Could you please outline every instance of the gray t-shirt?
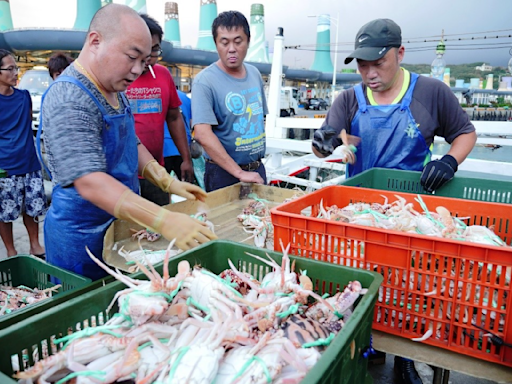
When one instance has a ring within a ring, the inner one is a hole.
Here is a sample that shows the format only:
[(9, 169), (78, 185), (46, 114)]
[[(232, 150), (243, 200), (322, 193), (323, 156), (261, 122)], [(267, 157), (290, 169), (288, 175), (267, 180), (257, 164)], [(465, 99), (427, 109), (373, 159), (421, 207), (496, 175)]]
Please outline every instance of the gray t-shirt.
[[(107, 172), (107, 165), (102, 143), (102, 130), (104, 126), (102, 115), (92, 98), (76, 85), (68, 82), (58, 82), (52, 85), (45, 97), (42, 112), (42, 120), (44, 136), (44, 143), (48, 161), (48, 166), (52, 176), (54, 185), (69, 186), (78, 178), (93, 172)], [(113, 108), (89, 79), (77, 71), (72, 63), (60, 76), (68, 76), (77, 78), (98, 99), (109, 115), (124, 114), (125, 108), (121, 95), (118, 95), (119, 105), (118, 109)]]
[(214, 133), (228, 153), (237, 164), (243, 165), (261, 159), (265, 153), (265, 136), (264, 117), (268, 112), (262, 78), (257, 68), (249, 64), (244, 64), (247, 73), (245, 78), (241, 79), (230, 76), (219, 68), (217, 64), (213, 63), (198, 74), (194, 80), (192, 90), (192, 119), (194, 126), (198, 124), (208, 124), (212, 126)]
[[(410, 110), (429, 148), (435, 136), (443, 137), (450, 145), (457, 136), (476, 131), (467, 114), (461, 107), (457, 99), (449, 87), (441, 81), (420, 75), (414, 89)], [(350, 88), (339, 95), (334, 101), (327, 115), (322, 127), (328, 125), (340, 132), (344, 127), (349, 134), (351, 123), (358, 109), (354, 88)], [(370, 104), (366, 91), (366, 86), (362, 85), (368, 106)], [(338, 139), (338, 146), (342, 141)]]

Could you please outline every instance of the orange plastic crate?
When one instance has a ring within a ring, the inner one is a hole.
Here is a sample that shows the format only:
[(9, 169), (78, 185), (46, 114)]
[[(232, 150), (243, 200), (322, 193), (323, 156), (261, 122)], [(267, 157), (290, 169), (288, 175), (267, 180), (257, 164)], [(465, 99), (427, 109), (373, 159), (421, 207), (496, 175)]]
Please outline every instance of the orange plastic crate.
[[(512, 248), (487, 245), (345, 223), (317, 218), (321, 200), (325, 208), (335, 204), (340, 208), (355, 202), (383, 203), (385, 195), (390, 202), (397, 200), (397, 196), (404, 197), (419, 212), (423, 211), (418, 202), (413, 199), (419, 195), (356, 187), (330, 186), (271, 209), (274, 228), (274, 243), (277, 251), (281, 239), (285, 245), (291, 243), (291, 254), (312, 259), (378, 271), (385, 277), (374, 313), (373, 328), (407, 338), (421, 337), (429, 328), (435, 332), (425, 343), (512, 367), (512, 348), (492, 341), (485, 332), (472, 324), (475, 318), (478, 325), (495, 334), (508, 345), (512, 344), (512, 291), (510, 281), (512, 266)], [(510, 247), (512, 235), (512, 205), (421, 195), (430, 212), (438, 206), (444, 206), (455, 216), (462, 218), (469, 217), (464, 223), (472, 225), (494, 226), (494, 230)]]

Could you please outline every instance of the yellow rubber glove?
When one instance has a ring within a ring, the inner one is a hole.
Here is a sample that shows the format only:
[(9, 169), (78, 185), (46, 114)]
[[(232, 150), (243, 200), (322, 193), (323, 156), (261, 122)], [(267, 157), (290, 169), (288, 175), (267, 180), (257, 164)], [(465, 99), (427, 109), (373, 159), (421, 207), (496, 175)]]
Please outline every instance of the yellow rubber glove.
[(163, 191), (171, 194), (175, 194), (183, 197), (189, 200), (199, 200), (204, 202), (207, 196), (206, 192), (199, 187), (190, 183), (180, 181), (170, 176), (166, 169), (159, 164), (156, 160), (150, 160), (144, 167), (141, 176), (143, 177), (158, 187)]
[(114, 209), (114, 217), (138, 224), (153, 231), (161, 234), (169, 241), (176, 239), (175, 245), (182, 250), (188, 250), (198, 245), (218, 238), (217, 236), (208, 229), (205, 223), (192, 218), (185, 214), (169, 211), (149, 201), (134, 193), (130, 190), (126, 190), (119, 199)]

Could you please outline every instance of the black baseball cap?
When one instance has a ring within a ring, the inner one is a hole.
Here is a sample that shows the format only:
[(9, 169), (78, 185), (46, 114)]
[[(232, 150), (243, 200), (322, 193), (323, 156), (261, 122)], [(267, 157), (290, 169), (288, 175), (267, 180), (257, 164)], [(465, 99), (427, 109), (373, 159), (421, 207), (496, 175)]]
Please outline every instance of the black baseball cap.
[(355, 43), (355, 50), (345, 60), (345, 64), (349, 64), (354, 58), (369, 61), (377, 60), (381, 58), (393, 47), (400, 47), (402, 42), (400, 27), (393, 21), (389, 19), (376, 19), (368, 23), (361, 27), (356, 36)]

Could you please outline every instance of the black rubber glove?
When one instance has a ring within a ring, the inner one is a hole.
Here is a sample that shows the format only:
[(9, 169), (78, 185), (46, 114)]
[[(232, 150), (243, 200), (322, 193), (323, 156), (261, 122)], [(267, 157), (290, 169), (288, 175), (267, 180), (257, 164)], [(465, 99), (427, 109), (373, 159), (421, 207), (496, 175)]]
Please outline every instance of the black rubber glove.
[(441, 187), (453, 178), (458, 168), (457, 160), (452, 155), (445, 155), (440, 159), (429, 162), (424, 168), (420, 180), (422, 186), (429, 192), (433, 192)]
[(313, 137), (312, 144), (316, 150), (325, 156), (331, 155), (335, 148), (335, 147), (339, 146), (341, 142), (339, 138), (338, 139), (339, 132), (330, 126), (326, 126), (321, 129), (316, 130)]

